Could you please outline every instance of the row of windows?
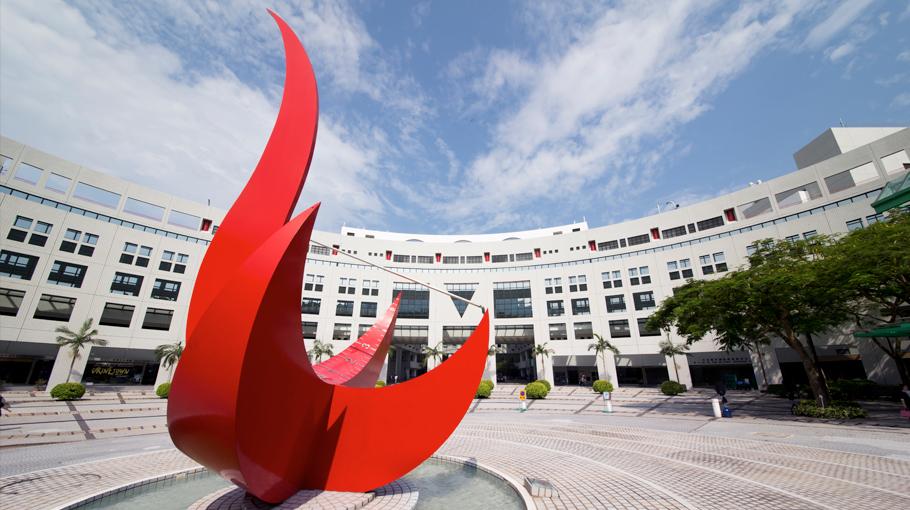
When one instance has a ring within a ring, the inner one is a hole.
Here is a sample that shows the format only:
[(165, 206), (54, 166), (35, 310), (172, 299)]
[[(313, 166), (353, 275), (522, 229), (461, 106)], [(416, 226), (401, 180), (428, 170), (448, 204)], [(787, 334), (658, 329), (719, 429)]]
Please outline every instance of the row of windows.
[[(321, 308), (321, 298), (303, 297), (301, 303), (301, 313), (309, 315), (319, 315)], [(336, 305), (335, 316), (353, 316), (354, 310), (354, 302), (346, 300), (337, 300)], [(360, 317), (377, 317), (377, 302), (360, 302)]]
[[(77, 299), (71, 297), (42, 294), (40, 298), (33, 317), (37, 319), (65, 322), (70, 322)], [(101, 325), (117, 327), (130, 327), (136, 306), (132, 305), (119, 303), (106, 303), (98, 322)], [(145, 312), (141, 329), (159, 330), (168, 331), (170, 327), (174, 312), (173, 310), (148, 307)], [(16, 316), (21, 307), (26, 292), (20, 290), (0, 288), (0, 315), (11, 316)]]

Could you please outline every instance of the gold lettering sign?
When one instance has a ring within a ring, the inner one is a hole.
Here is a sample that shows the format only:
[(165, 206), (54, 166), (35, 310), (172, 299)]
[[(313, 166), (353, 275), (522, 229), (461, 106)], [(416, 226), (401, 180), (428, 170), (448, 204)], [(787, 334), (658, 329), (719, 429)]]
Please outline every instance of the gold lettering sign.
[(91, 372), (92, 375), (101, 375), (114, 376), (116, 377), (121, 376), (125, 376), (129, 375), (130, 370), (129, 368), (107, 367), (97, 366), (92, 369)]

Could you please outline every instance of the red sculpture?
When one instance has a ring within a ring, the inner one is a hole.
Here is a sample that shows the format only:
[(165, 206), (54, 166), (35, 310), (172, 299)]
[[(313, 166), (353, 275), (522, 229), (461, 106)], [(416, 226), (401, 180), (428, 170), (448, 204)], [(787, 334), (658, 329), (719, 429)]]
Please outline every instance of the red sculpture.
[(349, 348), (342, 353), (353, 361), (346, 371), (331, 359), (315, 371), (308, 359), (301, 335), (299, 306), (305, 262), (318, 204), (290, 219), (311, 160), (317, 130), (318, 100), (314, 73), (303, 47), (286, 23), (270, 11), (281, 31), (286, 53), (285, 89), (275, 126), (256, 170), (226, 216), (204, 258), (194, 288), (187, 321), (187, 346), (175, 375), (168, 406), (168, 425), (173, 442), (181, 451), (264, 501), (278, 503), (301, 489), (369, 491), (403, 476), (432, 454), (453, 431), (470, 405), (486, 359), (490, 320), (486, 313), (470, 338), (446, 362), (423, 376), (385, 388), (371, 387), (394, 328), (397, 301), (365, 338), (371, 346), (358, 354)]

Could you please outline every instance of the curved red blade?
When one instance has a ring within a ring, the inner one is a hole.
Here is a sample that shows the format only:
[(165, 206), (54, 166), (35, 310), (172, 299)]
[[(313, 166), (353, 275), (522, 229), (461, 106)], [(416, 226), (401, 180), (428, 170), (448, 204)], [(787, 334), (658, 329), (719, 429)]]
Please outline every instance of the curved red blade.
[[(288, 221), (306, 176), (315, 141), (318, 107), (315, 79), (308, 58), (292, 30), (272, 12), (282, 32), (287, 56), (285, 92), (272, 135), (251, 179), (227, 215), (205, 257), (194, 288), (187, 325), (187, 346), (176, 372), (168, 405), (168, 425), (173, 442), (186, 454), (267, 502), (280, 502), (301, 488), (366, 492), (405, 475), (434, 452), (454, 430), (470, 404), (486, 360), (489, 330), (487, 313), (460, 350), (439, 367), (418, 378), (386, 388), (363, 388), (361, 378), (371, 374), (383, 344), (386, 349), (394, 324), (394, 313), (369, 363), (342, 386), (323, 381), (311, 366), (301, 337), (299, 302), (307, 253), (318, 204)], [(431, 402), (435, 403), (432, 413), (424, 407)]]

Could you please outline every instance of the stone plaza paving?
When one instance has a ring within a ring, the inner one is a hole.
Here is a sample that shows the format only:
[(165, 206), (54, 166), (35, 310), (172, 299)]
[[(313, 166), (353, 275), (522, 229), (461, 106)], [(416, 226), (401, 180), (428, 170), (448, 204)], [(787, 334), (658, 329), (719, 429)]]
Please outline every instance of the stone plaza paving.
[[(821, 421), (799, 422), (788, 416), (788, 401), (751, 393), (733, 394), (734, 419), (716, 419), (710, 416), (710, 394), (692, 392), (683, 398), (666, 398), (649, 389), (624, 389), (617, 392), (613, 414), (604, 413), (602, 402), (594, 399), (589, 389), (555, 388), (549, 399), (532, 403), (528, 412), (519, 413), (513, 387), (500, 386), (490, 400), (476, 401), (466, 418), (436, 455), (468, 460), (514, 483), (538, 509), (639, 509), (910, 509), (910, 423), (892, 418), (893, 405), (883, 403), (866, 421), (847, 424)], [(172, 448), (167, 435), (151, 425), (163, 425), (164, 403), (135, 394), (99, 395), (75, 405), (74, 411), (39, 396), (3, 394), (14, 403), (11, 414), (0, 419), (0, 433), (6, 444), (70, 442), (38, 446), (6, 446), (0, 452), (0, 509), (60, 508), (99, 493), (200, 467)], [(350, 506), (334, 494), (312, 495), (312, 508), (410, 508), (420, 495), (403, 487), (366, 498), (351, 494), (358, 506)], [(197, 508), (243, 508), (239, 491), (225, 490), (209, 498), (223, 505)], [(541, 481), (549, 490), (529, 493), (527, 479)], [(428, 413), (435, 403), (426, 402)]]

